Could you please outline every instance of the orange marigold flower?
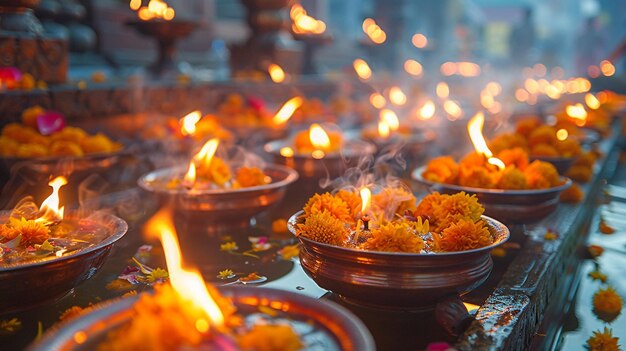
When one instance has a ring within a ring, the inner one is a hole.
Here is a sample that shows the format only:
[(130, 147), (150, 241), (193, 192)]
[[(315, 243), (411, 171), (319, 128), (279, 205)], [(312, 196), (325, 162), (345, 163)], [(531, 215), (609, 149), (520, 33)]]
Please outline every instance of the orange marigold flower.
[[(122, 147), (116, 143), (112, 142), (108, 137), (99, 133), (93, 136), (87, 136), (79, 140), (82, 148), (85, 153), (108, 153), (113, 152), (118, 150)], [(67, 126), (64, 130), (68, 128)]]
[(553, 241), (557, 239), (558, 239), (559, 235), (555, 231), (548, 229), (544, 235), (544, 239), (548, 241)]
[(460, 167), (459, 178), (458, 183), (462, 186), (478, 188), (494, 188), (495, 184), (494, 179), (492, 175), (486, 167), (480, 167), (473, 166), (471, 167)]
[(267, 178), (263, 171), (256, 167), (242, 167), (237, 170), (235, 179), (239, 186), (244, 187), (260, 186), (268, 183)]
[(519, 147), (512, 148), (503, 150), (497, 154), (497, 158), (498, 158), (504, 162), (506, 166), (514, 166), (521, 170), (523, 170), (527, 167), (529, 163), (529, 159), (528, 154), (523, 148)]
[(219, 186), (222, 186), (231, 180), (232, 176), (230, 168), (226, 162), (222, 159), (218, 157), (214, 157), (208, 165), (202, 163), (197, 169), (197, 176), (204, 178), (214, 183)]
[(600, 222), (599, 227), (599, 231), (604, 234), (613, 234), (615, 231), (615, 229), (609, 225), (602, 219)]
[(5, 242), (11, 240), (15, 238), (19, 235), (19, 232), (10, 226), (6, 224), (2, 224), (1, 226), (0, 224), (0, 242)]
[(47, 155), (47, 150), (45, 146), (37, 144), (21, 144), (18, 148), (16, 153), (18, 157), (28, 158), (37, 157), (43, 157)]
[(436, 232), (440, 232), (461, 220), (465, 220), (473, 222), (479, 221), (484, 211), (484, 207), (478, 203), (478, 198), (474, 195), (469, 195), (464, 192), (460, 192), (452, 195), (444, 195), (442, 200), (440, 206), (435, 208), (435, 212), (434, 217), (437, 224), (434, 228)]
[(583, 153), (574, 161), (573, 165), (576, 166), (585, 166), (591, 169), (595, 163), (595, 162), (597, 158), (596, 156), (593, 152), (589, 151)]
[(516, 125), (516, 133), (518, 133), (527, 137), (537, 128), (542, 124), (541, 120), (538, 118), (533, 116), (533, 117), (524, 118), (519, 120)]
[(471, 220), (463, 219), (443, 230), (440, 237), (436, 239), (436, 243), (439, 250), (447, 252), (454, 252), (474, 249), (487, 246), (493, 244), (494, 238), (482, 220), (475, 222)]
[(451, 156), (442, 156), (433, 159), (429, 161), (425, 170), (422, 175), (426, 179), (434, 182), (445, 183), (454, 183), (458, 175), (459, 171), (459, 167)]
[(573, 157), (581, 155), (582, 149), (578, 141), (571, 139), (567, 139), (563, 141), (559, 141), (556, 145), (557, 150), (562, 157)]
[(41, 135), (37, 131), (32, 128), (22, 125), (18, 123), (9, 123), (3, 127), (2, 131), (2, 135), (6, 137), (14, 140), (20, 143), (29, 143), (34, 136)]
[(24, 245), (37, 244), (41, 244), (49, 238), (50, 230), (43, 222), (38, 222), (34, 220), (28, 220), (22, 217), (21, 219), (11, 218), (9, 220), (9, 224), (17, 233), (22, 235), (22, 242)]
[(530, 152), (533, 156), (552, 157), (557, 157), (559, 156), (559, 152), (556, 148), (552, 146), (547, 144), (542, 143), (536, 145), (532, 147)]
[(306, 218), (304, 224), (297, 224), (297, 234), (315, 241), (333, 245), (342, 246), (348, 233), (347, 229), (343, 222), (335, 217), (327, 210), (323, 210), (323, 211), (310, 214)]
[(0, 155), (5, 156), (14, 156), (17, 152), (19, 146), (18, 142), (14, 140), (4, 136), (0, 136)]
[(77, 127), (67, 126), (61, 130), (51, 135), (50, 138), (54, 141), (60, 140), (73, 142), (80, 143), (84, 138), (88, 137), (88, 133), (82, 129)]
[(295, 351), (302, 349), (304, 345), (297, 334), (289, 324), (255, 324), (248, 332), (238, 337), (237, 344), (243, 350), (270, 351), (276, 350)]
[(592, 169), (586, 166), (580, 166), (574, 165), (569, 168), (565, 175), (575, 181), (583, 183), (589, 182), (593, 176), (593, 172)]
[(479, 153), (474, 151), (466, 155), (459, 163), (460, 168), (467, 167), (485, 167), (486, 165), (486, 160), (485, 156)]
[(598, 245), (589, 245), (587, 249), (591, 256), (594, 258), (601, 256), (604, 251), (603, 247), (602, 247)]
[(552, 187), (560, 184), (560, 178), (558, 172), (554, 166), (550, 163), (537, 160), (535, 160), (524, 170), (525, 176), (526, 174), (528, 184), (530, 188), (539, 189)]
[(50, 147), (49, 152), (51, 156), (82, 156), (83, 152), (80, 146), (76, 143), (69, 141), (58, 140), (53, 142)]
[(21, 116), (22, 122), (23, 124), (32, 128), (37, 128), (37, 119), (38, 117), (46, 112), (41, 106), (37, 105), (24, 109)]
[(546, 125), (542, 125), (533, 130), (528, 137), (529, 146), (533, 147), (540, 144), (546, 144), (551, 146), (555, 146), (557, 144), (558, 140), (556, 136), (556, 132), (555, 128)]
[(593, 302), (594, 312), (602, 319), (610, 319), (610, 320), (620, 314), (622, 308), (623, 302), (621, 296), (617, 293), (615, 289), (610, 286), (604, 289), (599, 289), (593, 296)]
[(384, 211), (384, 213), (388, 215), (388, 219), (392, 219), (396, 213), (397, 214), (403, 215), (407, 210), (412, 212), (417, 208), (415, 196), (409, 191), (401, 187), (385, 187), (382, 191), (374, 195), (372, 199), (375, 206)]
[(357, 218), (361, 210), (361, 200), (360, 195), (353, 191), (342, 189), (334, 194), (334, 196), (339, 198), (345, 202), (349, 210), (351, 218)]
[(407, 226), (400, 223), (389, 222), (371, 230), (372, 235), (363, 245), (364, 249), (373, 251), (396, 252), (407, 252), (418, 253), (424, 248), (424, 241), (414, 232)]
[(618, 346), (619, 338), (612, 336), (612, 330), (605, 327), (603, 332), (599, 331), (594, 331), (592, 336), (587, 341), (588, 351), (620, 351), (620, 344)]
[(507, 167), (501, 174), (497, 184), (497, 188), (502, 189), (506, 189), (519, 190), (526, 189), (528, 186), (525, 174), (520, 170), (513, 166), (514, 167)]
[(89, 307), (83, 308), (79, 306), (72, 306), (64, 311), (60, 316), (59, 319), (60, 321), (64, 321), (75, 318), (87, 312), (92, 308)]
[(308, 200), (303, 210), (306, 216), (310, 216), (313, 214), (319, 213), (326, 211), (331, 215), (343, 222), (352, 222), (353, 220), (350, 214), (350, 211), (347, 204), (340, 198), (336, 197), (329, 193), (325, 193), (323, 194), (316, 194)]
[(604, 274), (597, 270), (596, 270), (589, 272), (588, 276), (593, 280), (597, 280), (603, 283), (606, 283), (608, 277)]
[(584, 198), (584, 193), (578, 184), (574, 183), (573, 185), (561, 192), (560, 196), (560, 200), (561, 202), (570, 203), (577, 203), (581, 202)]
[(287, 224), (287, 220), (283, 219), (277, 219), (272, 222), (272, 231), (275, 233), (286, 233), (288, 229)]

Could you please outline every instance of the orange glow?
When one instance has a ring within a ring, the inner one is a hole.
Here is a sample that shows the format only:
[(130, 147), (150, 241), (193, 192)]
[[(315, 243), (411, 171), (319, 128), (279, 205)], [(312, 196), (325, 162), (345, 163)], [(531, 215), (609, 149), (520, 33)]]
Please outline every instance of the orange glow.
[(591, 93), (587, 93), (585, 96), (585, 102), (589, 108), (594, 109), (592, 110), (596, 110), (601, 107), (599, 106), (601, 105), (599, 100), (592, 94)]
[[(208, 323), (217, 328), (224, 326), (224, 315), (216, 301), (212, 298), (206, 285), (199, 271), (186, 269), (182, 267), (182, 257), (178, 240), (171, 214), (167, 208), (163, 208), (154, 215), (146, 224), (146, 230), (149, 234), (158, 236), (162, 244), (169, 276), (170, 282), (172, 286), (180, 298), (185, 302), (180, 305), (187, 308), (192, 306), (201, 310), (208, 319)], [(200, 322), (201, 326), (205, 327), (204, 323)], [(208, 325), (206, 325), (206, 329), (208, 332)]]
[(474, 77), (479, 75), (481, 71), (480, 67), (478, 64), (471, 62), (458, 62), (457, 65), (457, 70), (459, 75), (466, 77)]
[(433, 117), (435, 113), (436, 110), (434, 102), (432, 100), (428, 100), (419, 110), (419, 117), (422, 119), (427, 120)]
[(614, 75), (616, 70), (614, 65), (609, 61), (607, 60), (603, 60), (600, 64), (600, 69), (603, 75), (607, 76), (611, 76)]
[(355, 71), (359, 77), (361, 79), (366, 81), (370, 79), (372, 75), (372, 73), (371, 69), (367, 63), (367, 62), (362, 59), (355, 59), (353, 63), (353, 66)]
[(453, 62), (444, 62), (440, 67), (440, 72), (445, 76), (449, 76), (453, 75), (457, 73), (457, 65)]
[(556, 136), (558, 140), (563, 141), (567, 139), (569, 134), (567, 130), (565, 129), (560, 129), (556, 132)]
[(386, 100), (382, 94), (378, 93), (372, 93), (369, 98), (370, 104), (374, 107), (378, 109), (379, 109), (383, 108), (386, 104)]
[(537, 81), (531, 78), (527, 78), (529, 79), (526, 79), (524, 85), (527, 91), (531, 94), (537, 94), (539, 91), (540, 87)]
[(413, 76), (421, 76), (423, 72), (423, 68), (421, 64), (415, 60), (410, 59), (405, 61), (404, 66), (405, 71), (409, 74)]
[(52, 192), (50, 196), (45, 199), (42, 203), (40, 207), (40, 212), (39, 217), (35, 220), (39, 222), (43, 222), (46, 224), (50, 224), (61, 221), (64, 215), (64, 207), (59, 207), (60, 203), (59, 195), (59, 191), (62, 186), (67, 184), (67, 179), (62, 176), (58, 176), (47, 184), (52, 187)]
[(161, 0), (150, 0), (147, 6), (141, 6), (141, 1), (131, 0), (130, 5), (131, 9), (136, 10), (139, 18), (142, 20), (146, 21), (154, 19), (163, 19), (167, 21), (172, 20), (175, 16), (175, 10), (168, 5), (165, 1)]
[(271, 63), (268, 67), (268, 72), (271, 78), (274, 83), (282, 83), (285, 79), (286, 76), (284, 71), (279, 65)]
[(309, 131), (309, 138), (313, 146), (318, 150), (326, 151), (330, 149), (331, 145), (329, 136), (323, 128), (319, 124), (315, 123), (310, 126)]
[(366, 18), (363, 22), (362, 28), (365, 33), (369, 38), (373, 42), (377, 44), (383, 44), (386, 40), (386, 33), (378, 26), (374, 20), (370, 18)]
[(427, 37), (423, 34), (419, 33), (417, 33), (412, 36), (412, 43), (415, 47), (420, 48), (424, 48), (428, 45), (428, 41)]
[[(195, 163), (202, 164), (205, 168), (209, 166), (216, 152), (220, 142), (218, 138), (213, 138), (205, 143), (201, 149), (193, 158), (191, 163), (197, 162)], [(194, 168), (194, 175), (195, 173), (195, 166)], [(191, 170), (191, 165), (190, 168)]]
[(404, 93), (399, 87), (395, 86), (390, 88), (389, 93), (389, 100), (395, 105), (399, 106), (403, 106), (407, 101), (407, 97)]
[(378, 123), (378, 133), (380, 137), (385, 139), (389, 137), (390, 133), (390, 129), (389, 126), (386, 121), (385, 121), (381, 119)]
[(184, 135), (193, 135), (196, 131), (196, 125), (200, 120), (202, 116), (201, 115), (200, 111), (197, 110), (190, 113), (185, 116), (179, 121), (181, 134)]
[(196, 167), (194, 161), (192, 160), (189, 164), (188, 170), (187, 171), (183, 179), (183, 184), (186, 188), (190, 189), (194, 187), (196, 180), (197, 176)]
[(585, 125), (588, 114), (584, 107), (581, 103), (578, 103), (574, 105), (570, 105), (566, 106), (566, 114), (571, 118), (575, 120), (575, 124), (579, 126), (583, 126)]
[(371, 202), (371, 192), (369, 188), (365, 187), (364, 187), (360, 189), (361, 205), (361, 212), (364, 213), (368, 210), (369, 210)]
[(290, 16), (293, 22), (292, 27), (293, 33), (302, 34), (316, 34), (318, 35), (324, 33), (326, 29), (326, 25), (325, 22), (316, 19), (308, 15), (306, 10), (299, 4), (294, 4), (290, 11)]
[(494, 98), (490, 93), (486, 91), (482, 91), (480, 95), (480, 98), (481, 104), (484, 108), (489, 109), (493, 107), (495, 102)]
[(286, 158), (293, 157), (294, 153), (294, 150), (290, 147), (284, 147), (280, 149), (280, 154), (284, 157), (288, 157)]
[(540, 63), (538, 63), (533, 66), (533, 70), (535, 74), (539, 77), (543, 77), (547, 74), (547, 70), (546, 66)]
[(485, 90), (488, 91), (491, 95), (495, 96), (499, 95), (502, 91), (502, 89), (501, 85), (497, 82), (490, 82), (486, 85)]
[(546, 95), (550, 98), (554, 100), (556, 100), (560, 98), (561, 96), (560, 90), (555, 85), (549, 84), (551, 85), (546, 86), (545, 91)]
[(445, 82), (439, 82), (436, 87), (436, 94), (439, 98), (444, 99), (449, 97), (449, 93), (450, 93), (448, 84)]
[(272, 120), (274, 125), (281, 125), (288, 121), (292, 116), (297, 109), (303, 104), (304, 100), (300, 97), (297, 96), (292, 98), (285, 102), (274, 116)]
[(471, 141), (476, 151), (477, 152), (483, 155), (487, 158), (488, 163), (496, 166), (502, 171), (506, 166), (500, 159), (493, 157), (493, 154), (490, 149), (489, 149), (482, 133), (484, 122), (484, 115), (482, 112), (478, 112), (468, 123), (467, 128)]
[(524, 89), (520, 88), (515, 90), (515, 97), (518, 101), (523, 102), (527, 101), (529, 97), (529, 95), (527, 91)]
[(455, 102), (451, 100), (446, 100), (443, 105), (443, 107), (446, 112), (449, 115), (449, 119), (454, 120), (461, 118), (463, 116), (463, 112), (459, 105)]
[(383, 121), (388, 125), (390, 130), (394, 131), (398, 130), (399, 126), (400, 125), (399, 120), (395, 112), (389, 109), (383, 109), (382, 111), (381, 109), (379, 116), (381, 121)]

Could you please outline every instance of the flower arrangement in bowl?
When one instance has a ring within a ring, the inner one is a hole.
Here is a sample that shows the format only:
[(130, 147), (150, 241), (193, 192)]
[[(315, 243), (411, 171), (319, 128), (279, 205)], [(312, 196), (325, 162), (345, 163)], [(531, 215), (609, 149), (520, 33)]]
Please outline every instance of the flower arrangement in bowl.
[(398, 187), (382, 187), (375, 189), (373, 196), (368, 188), (362, 188), (359, 192), (343, 189), (333, 193), (317, 194), (310, 198), (303, 210), (293, 215), (288, 222), (289, 229), (301, 242), (300, 260), (303, 268), (320, 286), (336, 293), (347, 300), (360, 304), (388, 308), (413, 309), (431, 309), (440, 299), (453, 295), (461, 295), (474, 289), (488, 277), (493, 265), (490, 255), (490, 250), (505, 242), (509, 236), (509, 231), (502, 223), (482, 215), (484, 209), (478, 202), (476, 197), (462, 193), (451, 195), (432, 193), (416, 204), (416, 198), (408, 191)]
[(495, 156), (482, 137), (482, 114), (478, 114), (468, 124), (468, 131), (477, 151), (467, 155), (457, 163), (451, 156), (442, 156), (430, 160), (427, 165), (415, 169), (412, 174), (412, 178), (434, 190), (446, 193), (452, 193), (463, 191), (476, 195), (485, 209), (485, 213), (500, 220), (514, 222), (528, 222), (544, 217), (555, 209), (559, 201), (559, 194), (573, 184), (571, 180), (560, 175), (554, 165), (548, 162), (539, 160), (530, 161), (527, 153), (521, 146), (502, 150)]
[(156, 170), (141, 177), (138, 181), (139, 186), (166, 199), (175, 201), (177, 209), (188, 212), (202, 212), (205, 218), (246, 223), (255, 215), (282, 200), (288, 185), (297, 180), (299, 174), (290, 168), (279, 165), (263, 163), (258, 157), (245, 152), (241, 158), (236, 156), (228, 160), (226, 151), (223, 156), (216, 155), (220, 143), (218, 139), (211, 139), (204, 144), (200, 151), (193, 156), (188, 166), (180, 166)]

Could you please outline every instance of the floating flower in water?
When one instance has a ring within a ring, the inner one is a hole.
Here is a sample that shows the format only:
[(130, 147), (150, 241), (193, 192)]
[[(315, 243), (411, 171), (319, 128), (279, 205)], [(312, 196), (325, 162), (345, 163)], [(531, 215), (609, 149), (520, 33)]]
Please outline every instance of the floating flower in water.
[(606, 283), (608, 277), (607, 276), (607, 275), (597, 270), (596, 270), (589, 272), (588, 276), (592, 279), (595, 280), (597, 280), (603, 283)]
[(288, 230), (287, 224), (287, 220), (283, 219), (277, 219), (272, 222), (272, 231), (275, 233), (286, 233)]
[(248, 237), (249, 241), (252, 243), (252, 247), (253, 251), (265, 251), (271, 248), (271, 245), (267, 236), (263, 236), (259, 237)]
[(5, 320), (0, 320), (0, 334), (11, 334), (15, 332), (16, 332), (22, 328), (22, 321), (17, 318), (13, 318)]
[(221, 244), (220, 245), (220, 250), (223, 251), (235, 251), (239, 249), (236, 242), (232, 241)]
[[(293, 351), (300, 350), (303, 346), (303, 345), (299, 337), (289, 325), (265, 325), (255, 324), (250, 331), (238, 339), (238, 343), (242, 350), (274, 350)], [(268, 345), (268, 340), (271, 340), (271, 345)]]
[(588, 251), (592, 258), (596, 258), (602, 255), (604, 251), (604, 248), (598, 245), (589, 245), (587, 248)]
[(570, 203), (577, 203), (581, 202), (584, 198), (584, 193), (578, 184), (574, 183), (569, 188), (564, 190), (560, 195), (560, 200), (561, 202)]
[(300, 251), (298, 243), (294, 245), (288, 245), (277, 251), (277, 254), (284, 260), (290, 260), (294, 257), (298, 256)]
[(545, 232), (544, 237), (544, 239), (548, 241), (553, 241), (559, 238), (559, 234), (554, 231), (550, 229), (549, 229)]
[(617, 293), (615, 289), (611, 287), (608, 287), (604, 289), (600, 289), (594, 294), (593, 299), (593, 303), (594, 311), (598, 313), (603, 313), (611, 315), (618, 315), (621, 311), (623, 303), (621, 296)]
[(235, 276), (234, 272), (230, 269), (226, 269), (221, 271), (220, 271), (217, 276), (217, 278), (222, 279), (230, 279), (234, 277), (236, 277)]
[(50, 236), (50, 228), (43, 222), (35, 220), (28, 220), (22, 217), (20, 219), (14, 218), (10, 218), (8, 224), (4, 224), (0, 226), (0, 237), (2, 237), (8, 241), (20, 236), (22, 245), (43, 244)]
[(613, 336), (612, 330), (605, 327), (603, 332), (599, 331), (594, 331), (592, 336), (587, 340), (587, 343), (589, 351), (619, 351), (620, 347), (618, 343), (619, 338)]
[(599, 231), (604, 234), (613, 234), (615, 231), (615, 229), (608, 224), (606, 222), (604, 219), (601, 219), (599, 226)]

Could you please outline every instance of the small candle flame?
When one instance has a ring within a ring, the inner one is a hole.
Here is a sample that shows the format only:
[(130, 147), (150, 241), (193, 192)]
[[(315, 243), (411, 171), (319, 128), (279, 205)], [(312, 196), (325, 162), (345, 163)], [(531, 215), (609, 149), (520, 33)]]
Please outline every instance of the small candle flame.
[(556, 136), (558, 140), (563, 141), (567, 139), (569, 134), (567, 130), (565, 129), (560, 129), (556, 132)]
[(147, 6), (141, 6), (141, 0), (131, 0), (129, 4), (131, 9), (137, 11), (138, 17), (142, 20), (146, 21), (156, 19), (163, 19), (167, 21), (172, 20), (175, 16), (175, 10), (168, 5), (165, 1), (161, 0), (150, 0)]
[(182, 135), (193, 135), (196, 131), (196, 125), (200, 120), (202, 116), (201, 115), (200, 111), (196, 110), (188, 114), (182, 118), (179, 122), (180, 126), (181, 126), (180, 130)]
[(183, 179), (183, 186), (184, 186), (189, 189), (193, 188), (195, 184), (197, 176), (196, 167), (194, 161), (192, 160), (189, 164), (188, 170), (187, 171)]
[(199, 152), (193, 157), (192, 162), (197, 162), (197, 163), (207, 167), (209, 166), (216, 152), (220, 142), (218, 138), (213, 138), (205, 143)]
[[(199, 271), (186, 269), (182, 267), (182, 257), (178, 240), (171, 214), (166, 207), (155, 214), (146, 224), (146, 229), (149, 234), (158, 235), (163, 247), (168, 271), (171, 284), (178, 295), (186, 303), (181, 305), (187, 308), (192, 306), (201, 310), (208, 320), (211, 325), (219, 329), (224, 325), (225, 317), (220, 307), (210, 293)], [(199, 323), (204, 325), (202, 330), (208, 331), (208, 327), (203, 323)]]
[(615, 74), (616, 70), (615, 66), (609, 61), (607, 60), (603, 60), (600, 64), (600, 69), (603, 75), (607, 76), (611, 76)]
[(420, 48), (424, 48), (428, 45), (428, 41), (427, 37), (423, 34), (419, 33), (417, 33), (412, 36), (412, 43), (415, 47)]
[(406, 104), (407, 100), (407, 97), (404, 93), (399, 87), (395, 86), (390, 88), (389, 93), (389, 98), (391, 102), (392, 103), (398, 106), (402, 106)]
[(64, 207), (59, 207), (59, 191), (62, 186), (67, 184), (67, 179), (62, 176), (58, 176), (47, 184), (52, 187), (52, 192), (50, 196), (45, 199), (42, 203), (40, 207), (40, 214), (36, 221), (43, 222), (46, 224), (49, 224), (61, 221), (64, 216)]
[(484, 115), (482, 112), (478, 112), (468, 123), (467, 127), (470, 138), (473, 145), (476, 151), (477, 152), (485, 156), (490, 164), (497, 166), (501, 170), (505, 169), (505, 165), (500, 159), (493, 157), (493, 152), (489, 149), (482, 133), (484, 122)]
[(302, 105), (304, 101), (302, 97), (297, 96), (292, 98), (285, 102), (273, 118), (272, 121), (275, 125), (279, 125), (283, 124), (289, 120), (297, 109)]
[(388, 138), (390, 134), (390, 130), (389, 126), (386, 121), (381, 119), (378, 123), (378, 133), (380, 137), (384, 139)]
[(579, 126), (584, 126), (588, 115), (587, 112), (584, 107), (581, 103), (578, 103), (574, 105), (570, 105), (566, 106), (566, 113), (570, 118), (574, 119), (576, 124)]
[(364, 187), (360, 189), (361, 205), (361, 213), (365, 214), (366, 211), (369, 210), (371, 202), (371, 192), (369, 188), (365, 187)]
[(268, 66), (268, 72), (273, 82), (278, 83), (282, 83), (285, 79), (286, 76), (284, 70), (278, 65), (273, 63)]
[(280, 149), (280, 155), (284, 156), (282, 157), (288, 157), (286, 158), (293, 157), (294, 153), (294, 150), (290, 147), (284, 147)]
[(370, 79), (372, 75), (372, 71), (371, 69), (365, 60), (358, 58), (360, 59), (355, 59), (353, 62), (353, 67), (359, 78), (366, 81)]
[(436, 86), (436, 95), (441, 99), (445, 99), (449, 97), (449, 87), (447, 83), (445, 82), (439, 82)]
[(385, 42), (387, 37), (385, 32), (378, 26), (374, 20), (370, 18), (366, 18), (363, 22), (362, 28), (365, 33), (369, 38), (373, 42), (377, 44), (381, 44)]
[(325, 151), (329, 150), (331, 145), (329, 136), (323, 128), (319, 124), (315, 123), (310, 126), (309, 133), (309, 138), (313, 147), (319, 150)]
[(383, 108), (386, 104), (386, 100), (382, 94), (375, 92), (370, 95), (369, 100), (371, 105), (376, 108), (379, 109)]
[(434, 116), (436, 109), (434, 102), (431, 100), (427, 100), (424, 104), (419, 110), (419, 117), (422, 119), (426, 120), (431, 118)]
[(453, 120), (457, 120), (463, 116), (463, 112), (459, 105), (454, 101), (450, 100), (446, 100), (443, 104), (443, 107), (446, 112), (449, 116), (449, 119)]
[(290, 11), (290, 16), (293, 22), (292, 27), (293, 32), (299, 34), (316, 34), (318, 35), (324, 33), (326, 29), (326, 25), (325, 22), (316, 19), (308, 15), (307, 11), (299, 4), (294, 4)]
[(395, 112), (389, 109), (382, 109), (379, 114), (380, 120), (385, 122), (388, 126), (391, 131), (395, 131), (398, 130), (400, 125), (399, 120)]
[(592, 110), (597, 110), (601, 105), (600, 101), (591, 93), (587, 93), (585, 96), (585, 102), (589, 108), (594, 109)]
[(423, 68), (421, 64), (417, 61), (415, 60), (409, 59), (404, 62), (404, 68), (407, 73), (413, 76), (417, 77), (421, 76), (423, 72)]

